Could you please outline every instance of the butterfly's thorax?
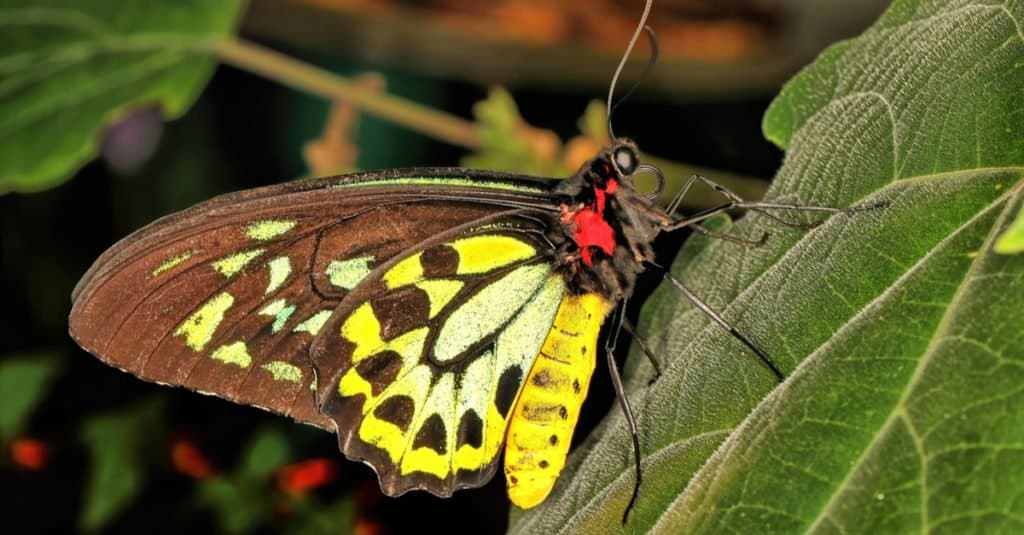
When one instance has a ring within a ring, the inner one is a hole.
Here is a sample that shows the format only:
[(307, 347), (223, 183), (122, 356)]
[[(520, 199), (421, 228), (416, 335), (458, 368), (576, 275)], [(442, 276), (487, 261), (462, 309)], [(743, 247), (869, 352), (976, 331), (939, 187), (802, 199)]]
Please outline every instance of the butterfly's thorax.
[[(654, 261), (654, 255), (651, 243), (669, 217), (648, 199), (635, 190), (631, 175), (624, 175), (612, 162), (614, 148), (604, 151), (582, 167), (578, 173), (558, 186), (557, 190), (565, 195), (560, 207), (560, 227), (565, 239), (561, 247), (561, 268), (565, 270), (570, 290), (578, 294), (597, 293), (610, 300), (618, 300), (631, 295), (637, 277), (644, 269), (644, 263)], [(632, 149), (632, 143), (623, 142), (621, 146)]]

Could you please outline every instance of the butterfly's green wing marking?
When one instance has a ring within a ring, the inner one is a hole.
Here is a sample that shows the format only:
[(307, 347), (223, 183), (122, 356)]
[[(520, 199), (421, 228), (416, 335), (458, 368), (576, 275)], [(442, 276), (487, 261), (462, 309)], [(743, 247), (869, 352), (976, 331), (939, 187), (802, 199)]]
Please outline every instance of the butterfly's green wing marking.
[(492, 477), (505, 437), (510, 412), (547, 334), (565, 292), (565, 279), (553, 270), (552, 247), (536, 236), (545, 229), (511, 214), (435, 237), (378, 269), (338, 309), (311, 351), (321, 379), (323, 410), (338, 423), (340, 447), (351, 457), (364, 459), (378, 470), (383, 490), (392, 496), (413, 488), (424, 488), (443, 496), (459, 488), (479, 486)]
[(571, 292), (555, 258), (560, 208), (551, 185), (509, 176), (455, 169), (432, 169), (306, 181), (223, 196), (157, 222), (124, 239), (98, 260), (75, 289), (70, 331), (79, 344), (103, 360), (147, 379), (182, 386), (275, 411), (337, 432), (344, 453), (374, 466), (388, 495), (421, 488), (446, 497), (459, 488), (482, 486), (493, 475), (501, 450), (508, 442), (507, 473), (512, 501), (526, 508), (543, 500), (561, 469), (594, 363), (596, 339), (610, 302), (596, 295)]
[(418, 243), (447, 230), (507, 210), (509, 205), (547, 205), (543, 186), (500, 175), (453, 169), (420, 169), (302, 181), (225, 195), (155, 222), (119, 242), (98, 259), (76, 288), (69, 324), (71, 334), (81, 346), (104, 361), (149, 380), (178, 385), (289, 415), (299, 420), (333, 430), (333, 422), (319, 412), (312, 389), (314, 380), (308, 354), (309, 346), (338, 305), (375, 268)]

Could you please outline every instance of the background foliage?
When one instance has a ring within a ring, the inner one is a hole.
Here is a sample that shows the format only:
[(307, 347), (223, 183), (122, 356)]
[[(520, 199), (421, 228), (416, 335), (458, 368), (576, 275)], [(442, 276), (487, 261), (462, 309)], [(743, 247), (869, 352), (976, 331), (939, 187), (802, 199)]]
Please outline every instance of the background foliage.
[[(711, 221), (716, 229), (754, 238), (769, 230), (769, 245), (755, 250), (695, 237), (678, 255), (679, 236), (657, 243), (672, 271), (770, 353), (788, 375), (783, 385), (669, 287), (656, 290), (644, 308), (639, 327), (667, 368), (655, 383), (640, 354), (626, 362), (644, 450), (644, 486), (628, 527), (634, 531), (1020, 531), (1021, 459), (1022, 257), (992, 252), (1020, 250), (1014, 227), (1024, 164), (1024, 2), (898, 1), (863, 35), (831, 47), (787, 85), (764, 117), (764, 135), (787, 152), (769, 197), (838, 207), (884, 202), (875, 210), (837, 215), (810, 232), (781, 228), (761, 215)], [(418, 517), (455, 518), (468, 530), (498, 530), (506, 523), (503, 481), (442, 501), (419, 493), (382, 501), (371, 473), (357, 463), (341, 462), (333, 440), (321, 432), (223, 401), (143, 383), (89, 358), (65, 337), (68, 296), (75, 280), (107, 245), (154, 218), (219, 193), (310, 173), (298, 147), (312, 140), (326, 145), (340, 168), (463, 164), (557, 175), (570, 171), (602, 141), (601, 109), (586, 107), (598, 90), (491, 91), (395, 69), (383, 72), (389, 92), (474, 117), (483, 147), (467, 155), (383, 123), (294, 93), (233, 68), (214, 69), (218, 44), (238, 26), (240, 4), (157, 2), (131, 7), (2, 1), (0, 10), (0, 191), (50, 191), (0, 197), (4, 345), (0, 362), (0, 439), (9, 453), (0, 463), (0, 511), (16, 532), (83, 531), (282, 531), (307, 534), (415, 528)], [(779, 166), (780, 153), (754, 135), (766, 99), (671, 103), (644, 95), (618, 114), (615, 127), (647, 150), (738, 173), (767, 176)], [(615, 532), (633, 484), (627, 433), (617, 410), (588, 434), (611, 405), (610, 389), (599, 368), (575, 451), (550, 501), (527, 514), (513, 513), (511, 530), (529, 532)], [(359, 70), (358, 62), (310, 58), (341, 71)], [(523, 115), (553, 131), (526, 126)]]

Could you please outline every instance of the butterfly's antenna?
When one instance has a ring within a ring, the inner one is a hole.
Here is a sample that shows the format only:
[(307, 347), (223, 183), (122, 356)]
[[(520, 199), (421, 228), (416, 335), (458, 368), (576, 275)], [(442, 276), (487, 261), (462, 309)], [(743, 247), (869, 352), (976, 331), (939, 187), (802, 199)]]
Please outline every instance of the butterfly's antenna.
[[(645, 24), (654, 0), (648, 0), (636, 29), (613, 75), (609, 88), (608, 97), (606, 103), (606, 114), (608, 122), (608, 131), (610, 139), (613, 143), (616, 138), (614, 134), (611, 121), (611, 117), (615, 107), (613, 103), (615, 87), (623, 69), (642, 31), (646, 31), (651, 39), (652, 49), (652, 55), (644, 74), (650, 70), (657, 57), (658, 48), (656, 39), (654, 37), (653, 30)], [(635, 85), (627, 92), (627, 96), (635, 89)]]

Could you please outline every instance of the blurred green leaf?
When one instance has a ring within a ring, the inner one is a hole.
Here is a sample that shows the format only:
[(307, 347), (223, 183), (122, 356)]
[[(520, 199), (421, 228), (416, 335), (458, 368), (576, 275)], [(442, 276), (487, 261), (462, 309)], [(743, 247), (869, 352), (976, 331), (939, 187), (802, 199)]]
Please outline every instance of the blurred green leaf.
[(583, 114), (578, 122), (578, 127), (582, 133), (596, 140), (605, 140), (609, 138), (606, 110), (605, 104), (601, 101), (597, 100), (593, 100), (588, 103)]
[(237, 472), (238, 477), (264, 478), (269, 476), (272, 472), (291, 461), (292, 457), (289, 443), (283, 432), (277, 428), (267, 428), (261, 430), (250, 442)]
[(239, 482), (238, 478), (227, 478), (222, 476), (203, 481), (198, 488), (197, 498), (199, 503), (211, 508), (215, 513), (217, 524), (222, 532), (232, 534), (249, 533), (270, 518), (273, 504), (265, 482), (260, 487), (250, 481)]
[(335, 535), (354, 532), (354, 528), (356, 513), (356, 504), (348, 498), (343, 498), (329, 504), (321, 504), (305, 499), (295, 503), (295, 518), (286, 531), (289, 535)]
[(164, 452), (163, 423), (164, 402), (162, 397), (155, 396), (130, 407), (91, 418), (82, 426), (81, 435), (90, 457), (89, 474), (79, 523), (83, 530), (93, 532), (100, 530), (109, 524), (114, 518), (131, 504), (141, 490), (145, 478), (147, 461), (157, 452)]
[(1021, 210), (1014, 221), (995, 243), (995, 251), (1004, 254), (1016, 254), (1024, 252), (1024, 210)]
[(531, 127), (524, 122), (511, 95), (503, 88), (493, 88), (487, 98), (475, 104), (473, 110), (483, 146), (481, 150), (462, 159), (461, 165), (472, 168), (489, 169), (533, 175), (559, 177), (568, 175), (569, 170), (565, 169), (560, 158), (560, 141), (552, 132)]
[(282, 432), (276, 428), (266, 428), (259, 431), (250, 441), (234, 474), (203, 481), (198, 488), (197, 501), (214, 511), (222, 532), (234, 534), (250, 532), (258, 526), (269, 521), (274, 510), (274, 500), (279, 497), (271, 478), (273, 472), (291, 461), (290, 445)]
[(202, 89), (216, 64), (212, 53), (217, 40), (230, 35), (243, 4), (241, 0), (184, 3), (176, 0), (155, 0), (147, 2), (119, 2), (110, 0), (37, 2), (32, 0), (1, 0), (0, 13), (0, 113), (0, 193), (38, 191), (59, 184), (95, 155), (101, 130), (133, 107), (159, 102), (167, 119), (182, 115)]
[(28, 355), (9, 355), (0, 360), (0, 445), (21, 432), (32, 411), (44, 396), (53, 380), (63, 367), (63, 363), (53, 353), (40, 353)]
[[(643, 371), (629, 378), (641, 439), (645, 480), (626, 532), (717, 533), (819, 532), (898, 533), (934, 531), (954, 533), (1022, 532), (1024, 519), (1024, 412), (1021, 407), (1024, 378), (1024, 257), (993, 254), (993, 245), (1021, 207), (1019, 182), (1024, 174), (1024, 1), (990, 4), (937, 1), (897, 1), (875, 25), (858, 38), (832, 46), (787, 85), (764, 118), (765, 135), (788, 150), (769, 199), (842, 207), (887, 202), (875, 210), (835, 215), (808, 233), (779, 227), (760, 214), (745, 215), (729, 232), (755, 240), (764, 229), (773, 232), (767, 245), (754, 250), (718, 241), (675, 263), (672, 272), (769, 353), (788, 377), (782, 384), (742, 346), (668, 287), (660, 288), (642, 314), (640, 330), (656, 354), (665, 356), (664, 374), (649, 388)], [(620, 411), (615, 410), (572, 456), (550, 499), (540, 507), (513, 518), (513, 533), (616, 533), (634, 483), (631, 446)], [(785, 213), (784, 218), (809, 221), (821, 215)]]

